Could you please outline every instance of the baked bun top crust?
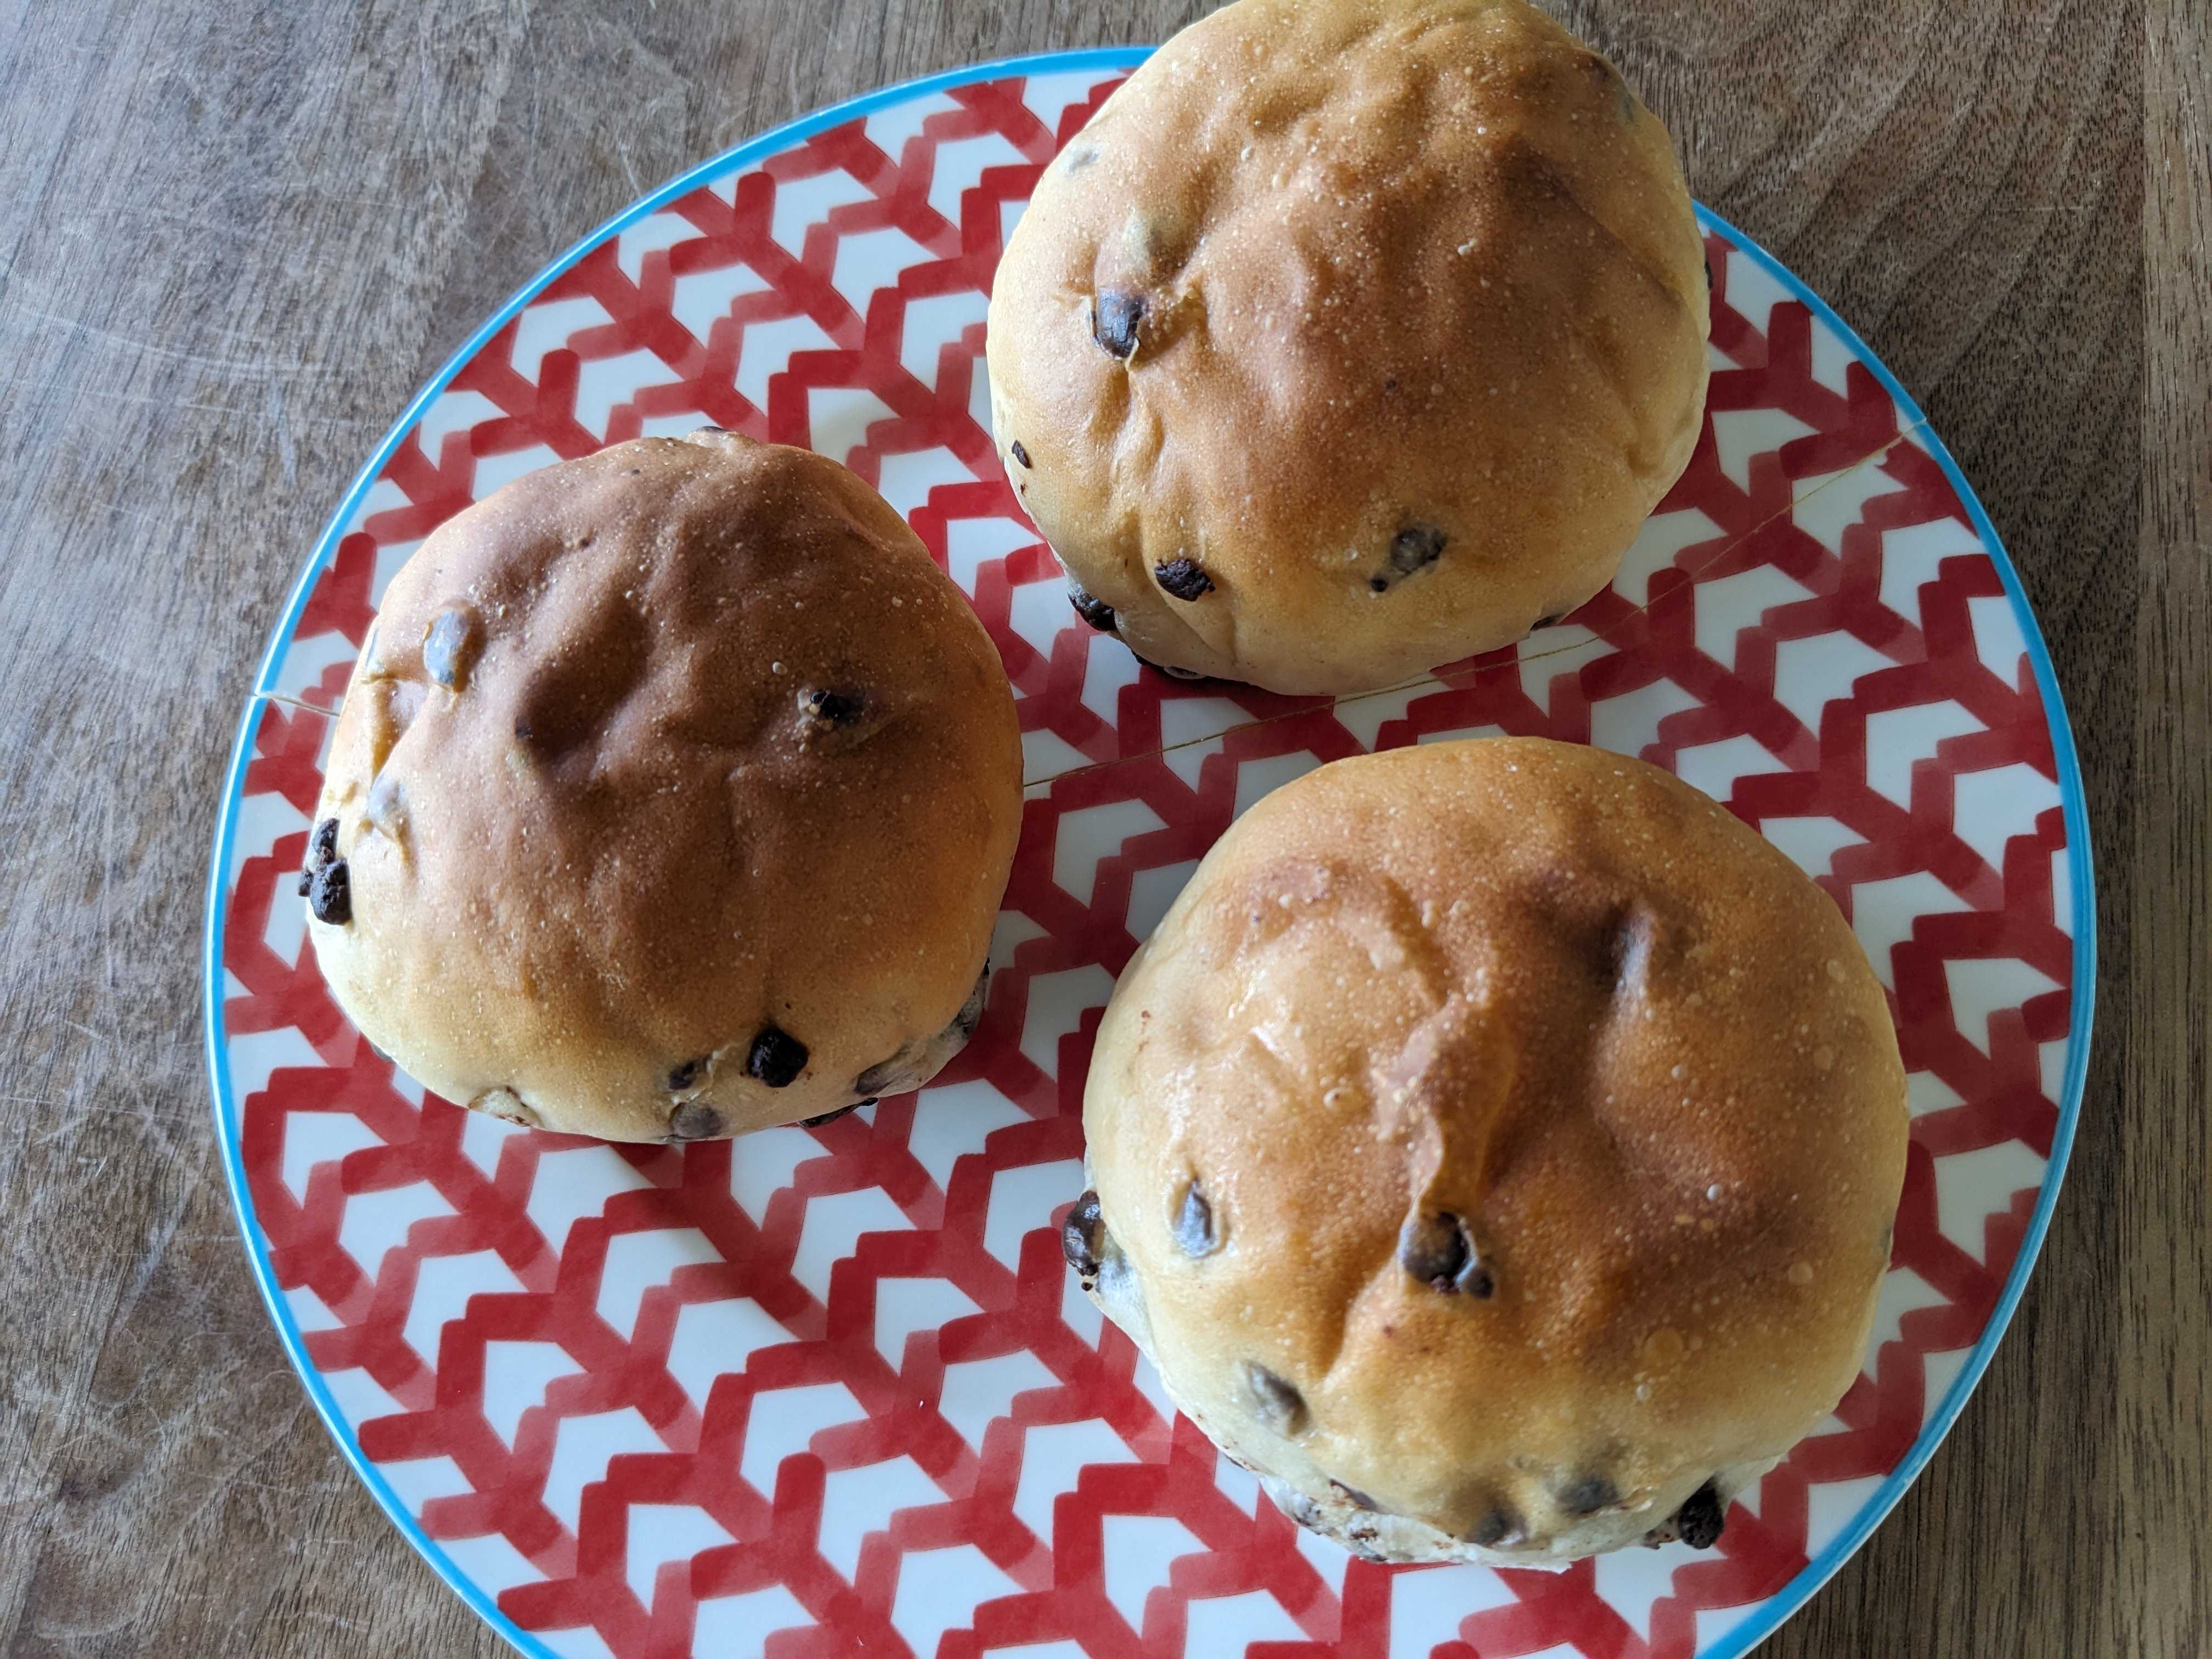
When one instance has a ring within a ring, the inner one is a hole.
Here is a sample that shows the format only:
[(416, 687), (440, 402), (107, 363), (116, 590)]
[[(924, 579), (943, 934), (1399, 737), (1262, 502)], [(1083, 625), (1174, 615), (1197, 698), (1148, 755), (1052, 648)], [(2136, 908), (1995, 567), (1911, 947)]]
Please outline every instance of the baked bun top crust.
[(527, 1123), (617, 1139), (699, 1139), (819, 1115), (923, 1081), (964, 1039), (1020, 817), (1020, 743), (1009, 684), (987, 632), (898, 514), (849, 471), (823, 457), (708, 428), (685, 440), (641, 439), (530, 473), (446, 523), (392, 579), (344, 700), (318, 813), (334, 844), (310, 854), (339, 867), (343, 905), (311, 895), (313, 939), (327, 981), (367, 1036), (435, 1092)]
[(1704, 408), (1709, 305), (1699, 232), (1667, 132), (1607, 63), (1523, 0), (1239, 0), (1180, 33), (1133, 74), (1045, 172), (998, 269), (988, 321), (994, 426), (1010, 478), (1083, 594), (1085, 612), (1156, 664), (1303, 694), (1370, 690), (1518, 638), (1603, 587), (1642, 521), (1689, 461)]
[(1778, 851), (1709, 798), (1651, 767), (1596, 750), (1531, 738), (1408, 747), (1326, 766), (1261, 800), (1218, 843), (1121, 979), (1100, 1032), (1085, 1108), (1103, 1255), (1127, 1261), (1161, 1375), (1179, 1403), (1235, 1455), (1304, 1495), (1421, 1522), (1480, 1559), (1559, 1559), (1644, 1538), (1717, 1477), (1724, 1497), (1821, 1421), (1858, 1371), (1902, 1184), (1908, 1122), (1903, 1068), (1883, 993), (1837, 907)]

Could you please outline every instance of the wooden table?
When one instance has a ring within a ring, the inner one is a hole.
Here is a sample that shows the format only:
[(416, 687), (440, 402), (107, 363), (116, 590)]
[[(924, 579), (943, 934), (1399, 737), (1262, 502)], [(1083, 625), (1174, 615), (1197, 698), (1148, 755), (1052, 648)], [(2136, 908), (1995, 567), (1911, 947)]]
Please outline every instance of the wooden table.
[[(788, 116), (919, 72), (1026, 50), (1158, 39), (1199, 9), (1182, 0), (289, 1), (77, 0), (9, 8), (0, 20), (0, 1628), (9, 1656), (497, 1654), (504, 1650), (410, 1552), (345, 1468), (289, 1369), (249, 1279), (215, 1153), (199, 1046), (198, 932), (216, 797), (240, 702), (281, 596), (354, 468), (427, 374), (512, 289), (580, 232), (689, 164)], [(2212, 325), (2206, 14), (2040, 0), (1572, 1), (1567, 20), (1612, 55), (1674, 129), (1699, 196), (1776, 250), (1860, 329), (1929, 410), (1988, 505), (2042, 617), (2081, 744), (2101, 872), (2100, 1014), (2079, 1146), (2041, 1269), (1981, 1391), (1925, 1476), (1859, 1557), (1767, 1650), (1778, 1656), (2201, 1656), (2212, 1652), (2212, 1287), (2206, 1002), (2212, 991), (2207, 796), (2212, 789)]]

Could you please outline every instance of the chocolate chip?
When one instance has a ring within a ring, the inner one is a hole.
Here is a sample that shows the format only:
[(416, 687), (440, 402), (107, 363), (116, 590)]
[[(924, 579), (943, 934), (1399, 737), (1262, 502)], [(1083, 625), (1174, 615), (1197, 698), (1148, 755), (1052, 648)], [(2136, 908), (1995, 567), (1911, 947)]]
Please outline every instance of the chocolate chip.
[(519, 740), (526, 743), (532, 739), (534, 734), (532, 723), (527, 719), (518, 719), (514, 724), (513, 730), (514, 737)]
[(308, 897), (315, 872), (332, 861), (336, 855), (339, 822), (332, 817), (319, 823), (311, 836), (306, 862), (300, 874), (296, 891), (301, 897)]
[(1706, 285), (1709, 290), (1713, 287), (1713, 273), (1709, 256), (1703, 262)]
[(1074, 1203), (1060, 1229), (1064, 1258), (1087, 1285), (1097, 1277), (1102, 1267), (1102, 1245), (1104, 1230), (1099, 1199), (1096, 1190), (1086, 1190)]
[(1096, 630), (1102, 632), (1113, 632), (1116, 625), (1116, 614), (1113, 607), (1098, 599), (1076, 583), (1070, 581), (1068, 587), (1068, 598), (1072, 606), (1085, 623)]
[(1131, 653), (1140, 665), (1171, 678), (1184, 682), (1197, 682), (1207, 678), (1205, 674), (1198, 671), (1158, 663), (1135, 652), (1133, 647)]
[(902, 1092), (919, 1085), (913, 1063), (915, 1050), (921, 1045), (909, 1044), (890, 1057), (864, 1070), (854, 1081), (856, 1092), (871, 1096)]
[(427, 628), (422, 649), (424, 669), (434, 684), (457, 691), (464, 689), (478, 646), (474, 614), (463, 608), (454, 607), (440, 611)]
[(1455, 1214), (1440, 1212), (1417, 1216), (1404, 1224), (1400, 1239), (1400, 1259), (1406, 1271), (1413, 1278), (1445, 1294), (1463, 1293), (1485, 1300), (1494, 1293), (1495, 1281), (1490, 1269), (1481, 1262), (1465, 1222)]
[(1571, 1516), (1588, 1516), (1618, 1503), (1618, 1492), (1610, 1479), (1601, 1474), (1589, 1474), (1577, 1478), (1559, 1492), (1557, 1500), (1562, 1510)]
[(1033, 467), (1033, 463), (1022, 443), (1018, 439), (1011, 446), (1011, 456), (1018, 465), (1026, 469)]
[(1532, 631), (1544, 629), (1556, 625), (1564, 619), (1565, 612), (1540, 617), (1532, 626)]
[(1437, 561), (1449, 541), (1443, 532), (1432, 526), (1413, 526), (1402, 529), (1394, 537), (1389, 554), (1389, 568), (1401, 575), (1409, 574)]
[(711, 1063), (711, 1055), (704, 1055), (685, 1061), (672, 1069), (667, 1077), (666, 1086), (670, 1091), (682, 1091), (694, 1087), (706, 1074)]
[(1187, 1188), (1172, 1229), (1176, 1243), (1187, 1255), (1195, 1258), (1211, 1254), (1218, 1246), (1212, 1207), (1195, 1179)]
[(1097, 295), (1094, 302), (1093, 334), (1098, 344), (1114, 356), (1125, 360), (1132, 356), (1137, 346), (1139, 328), (1147, 311), (1144, 296), (1107, 290)]
[(1197, 562), (1187, 557), (1179, 557), (1174, 560), (1155, 564), (1154, 575), (1159, 586), (1172, 597), (1186, 602), (1194, 602), (1214, 590), (1214, 582)]
[(858, 717), (863, 706), (863, 700), (860, 695), (825, 690), (813, 690), (801, 694), (801, 702), (807, 713), (816, 718), (833, 725), (844, 724)]
[(1389, 580), (1381, 576), (1376, 576), (1370, 579), (1369, 585), (1371, 592), (1377, 593), (1387, 592), (1389, 586)]
[(873, 1098), (857, 1101), (848, 1105), (813, 1117), (799, 1120), (798, 1127), (811, 1128), (822, 1127), (833, 1122), (858, 1110), (862, 1107), (877, 1103)]
[(1364, 1510), (1378, 1511), (1381, 1506), (1376, 1500), (1358, 1489), (1332, 1479), (1330, 1485), (1332, 1491), (1340, 1498)]
[(991, 969), (987, 962), (967, 1000), (954, 1017), (950, 1028), (964, 1039), (971, 1036), (979, 1027), (986, 1008)]
[(683, 1103), (675, 1109), (670, 1118), (670, 1139), (680, 1141), (703, 1139), (719, 1137), (724, 1133), (725, 1122), (718, 1109), (703, 1101), (694, 1100)]
[(1248, 1384), (1263, 1416), (1282, 1432), (1293, 1434), (1305, 1425), (1306, 1409), (1301, 1395), (1294, 1386), (1264, 1366), (1249, 1361), (1245, 1368)]
[(344, 860), (336, 860), (312, 872), (307, 896), (311, 909), (316, 919), (328, 925), (346, 925), (352, 918), (348, 866)]
[(1517, 1539), (1522, 1531), (1520, 1521), (1510, 1511), (1504, 1509), (1494, 1509), (1486, 1515), (1468, 1534), (1468, 1540), (1480, 1547), (1497, 1548)]
[(797, 1079), (806, 1066), (810, 1054), (804, 1044), (771, 1024), (763, 1027), (753, 1040), (746, 1062), (746, 1073), (773, 1089), (784, 1088)]
[(1696, 1550), (1710, 1549), (1720, 1538), (1725, 1524), (1725, 1511), (1715, 1484), (1710, 1480), (1683, 1503), (1674, 1520), (1681, 1541)]

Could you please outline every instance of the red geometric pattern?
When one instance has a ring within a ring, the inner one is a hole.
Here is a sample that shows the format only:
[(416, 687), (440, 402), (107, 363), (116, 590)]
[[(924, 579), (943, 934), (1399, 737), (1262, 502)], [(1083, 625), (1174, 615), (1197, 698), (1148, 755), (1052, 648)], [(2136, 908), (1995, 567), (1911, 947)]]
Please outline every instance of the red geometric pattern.
[[(1000, 473), (985, 416), (982, 307), (1004, 234), (1043, 165), (1110, 91), (1118, 70), (988, 76), (903, 97), (714, 176), (586, 252), (456, 372), (359, 503), (265, 679), (231, 829), (220, 1049), (255, 1234), (317, 1377), (396, 1503), (532, 1650), (574, 1656), (1168, 1656), (1673, 1658), (1718, 1650), (1841, 1533), (1920, 1437), (1997, 1305), (2051, 1155), (2070, 1033), (2072, 866), (2050, 725), (2000, 574), (1944, 474), (1871, 370), (1753, 255), (1715, 231), (1711, 410), (1695, 456), (1608, 591), (1559, 628), (1407, 687), (1334, 703), (1161, 679), (1070, 617), (1058, 573)], [(1634, 1552), (1552, 1573), (1371, 1566), (1300, 1532), (1168, 1407), (1150, 1370), (1065, 1273), (1053, 1223), (1079, 1187), (1081, 1079), (1111, 981), (1204, 851), (1258, 795), (1317, 763), (1365, 750), (1487, 731), (1543, 733), (1638, 753), (1713, 792), (1807, 866), (1850, 917), (1893, 992), (1917, 1117), (1896, 1253), (1868, 1370), (1826, 1427), (1739, 1504), (1716, 1552)], [(983, 1027), (932, 1086), (828, 1126), (682, 1148), (621, 1147), (523, 1131), (426, 1099), (351, 1030), (320, 982), (294, 893), (332, 708), (385, 579), (445, 517), (531, 465), (703, 421), (830, 452), (885, 491), (975, 600), (1019, 690), (1030, 787)]]

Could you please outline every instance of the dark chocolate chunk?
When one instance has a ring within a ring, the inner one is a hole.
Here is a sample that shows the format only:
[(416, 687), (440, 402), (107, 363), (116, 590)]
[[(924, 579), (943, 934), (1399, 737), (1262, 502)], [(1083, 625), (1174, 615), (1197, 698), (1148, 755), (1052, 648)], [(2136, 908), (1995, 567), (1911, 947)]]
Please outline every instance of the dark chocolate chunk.
[(1107, 290), (1097, 295), (1094, 303), (1093, 332), (1095, 340), (1113, 356), (1126, 360), (1132, 356), (1137, 346), (1139, 329), (1147, 309), (1143, 295)]
[(1496, 1283), (1489, 1268), (1482, 1263), (1466, 1224), (1460, 1217), (1448, 1212), (1417, 1215), (1401, 1229), (1400, 1259), (1407, 1273), (1437, 1291), (1449, 1294), (1464, 1293), (1480, 1299), (1493, 1295)]
[(1562, 1511), (1572, 1516), (1588, 1516), (1618, 1503), (1618, 1492), (1611, 1480), (1601, 1474), (1589, 1474), (1577, 1478), (1559, 1492), (1558, 1500)]
[(860, 1100), (823, 1114), (799, 1121), (799, 1127), (811, 1128), (825, 1126), (858, 1110), (862, 1107), (877, 1103), (873, 1098)]
[(679, 1104), (671, 1115), (669, 1139), (681, 1141), (711, 1139), (722, 1135), (725, 1127), (724, 1120), (717, 1109), (704, 1101), (692, 1100)]
[(1060, 1232), (1064, 1256), (1069, 1265), (1087, 1285), (1096, 1279), (1102, 1267), (1102, 1245), (1104, 1230), (1099, 1199), (1095, 1190), (1086, 1190), (1074, 1203), (1062, 1224)]
[(1019, 465), (1026, 469), (1033, 467), (1033, 463), (1024, 445), (1018, 440), (1013, 441), (1011, 447), (1012, 458)]
[(464, 690), (479, 645), (474, 615), (465, 608), (454, 607), (440, 611), (426, 629), (422, 649), (425, 671), (435, 684), (455, 691)]
[(1371, 592), (1381, 593), (1388, 591), (1389, 583), (1387, 578), (1378, 575), (1370, 579), (1369, 584)]
[(308, 897), (315, 872), (332, 861), (336, 856), (339, 823), (336, 817), (323, 820), (317, 825), (311, 837), (305, 864), (301, 872), (296, 890), (299, 896)]
[(1562, 621), (1565, 613), (1562, 612), (1540, 617), (1532, 626), (1532, 631), (1543, 629), (1554, 626)]
[(1709, 256), (1704, 261), (1704, 267), (1706, 286), (1710, 291), (1713, 284), (1713, 272)]
[(812, 716), (832, 724), (843, 724), (857, 717), (860, 712), (863, 700), (860, 695), (825, 690), (814, 690), (804, 695), (805, 708)]
[(1197, 562), (1188, 557), (1179, 557), (1174, 560), (1155, 564), (1154, 574), (1158, 585), (1173, 598), (1187, 602), (1194, 602), (1215, 589), (1213, 580)]
[(1099, 632), (1115, 631), (1117, 617), (1113, 607), (1098, 599), (1076, 583), (1070, 581), (1067, 591), (1070, 604), (1084, 622)]
[(1198, 671), (1160, 664), (1143, 656), (1132, 649), (1132, 653), (1141, 665), (1169, 678), (1185, 682), (1197, 682), (1207, 678), (1206, 675)]
[(763, 1026), (754, 1039), (747, 1058), (746, 1074), (776, 1090), (786, 1087), (797, 1079), (806, 1066), (809, 1053), (805, 1045), (773, 1024)]
[(1411, 526), (1401, 530), (1393, 539), (1389, 556), (1389, 568), (1401, 575), (1409, 574), (1437, 561), (1449, 541), (1443, 532), (1432, 526)]
[(705, 1077), (711, 1063), (712, 1055), (704, 1055), (687, 1060), (672, 1068), (667, 1076), (666, 1087), (672, 1091), (681, 1091), (692, 1088)]
[(854, 1084), (857, 1093), (877, 1097), (887, 1093), (898, 1093), (917, 1085), (919, 1081), (914, 1064), (915, 1052), (922, 1045), (908, 1044), (884, 1061), (877, 1063), (861, 1073)]
[(1680, 1540), (1696, 1550), (1710, 1549), (1720, 1538), (1725, 1524), (1725, 1512), (1714, 1482), (1708, 1481), (1683, 1503), (1675, 1518)]
[(1517, 1539), (1522, 1530), (1519, 1520), (1510, 1511), (1502, 1508), (1492, 1510), (1480, 1520), (1468, 1534), (1468, 1540), (1480, 1547), (1497, 1548)]
[(1248, 1384), (1263, 1416), (1282, 1433), (1294, 1433), (1304, 1426), (1306, 1407), (1299, 1391), (1291, 1383), (1266, 1367), (1248, 1361), (1245, 1370)]
[(963, 1039), (970, 1037), (979, 1027), (986, 1008), (991, 969), (987, 962), (969, 997), (954, 1017), (950, 1027)]
[(348, 866), (344, 860), (335, 860), (312, 872), (307, 897), (310, 907), (316, 919), (328, 925), (346, 925), (352, 918)]
[(1175, 1241), (1186, 1255), (1200, 1258), (1212, 1253), (1218, 1245), (1212, 1207), (1195, 1179), (1187, 1187), (1173, 1226)]

